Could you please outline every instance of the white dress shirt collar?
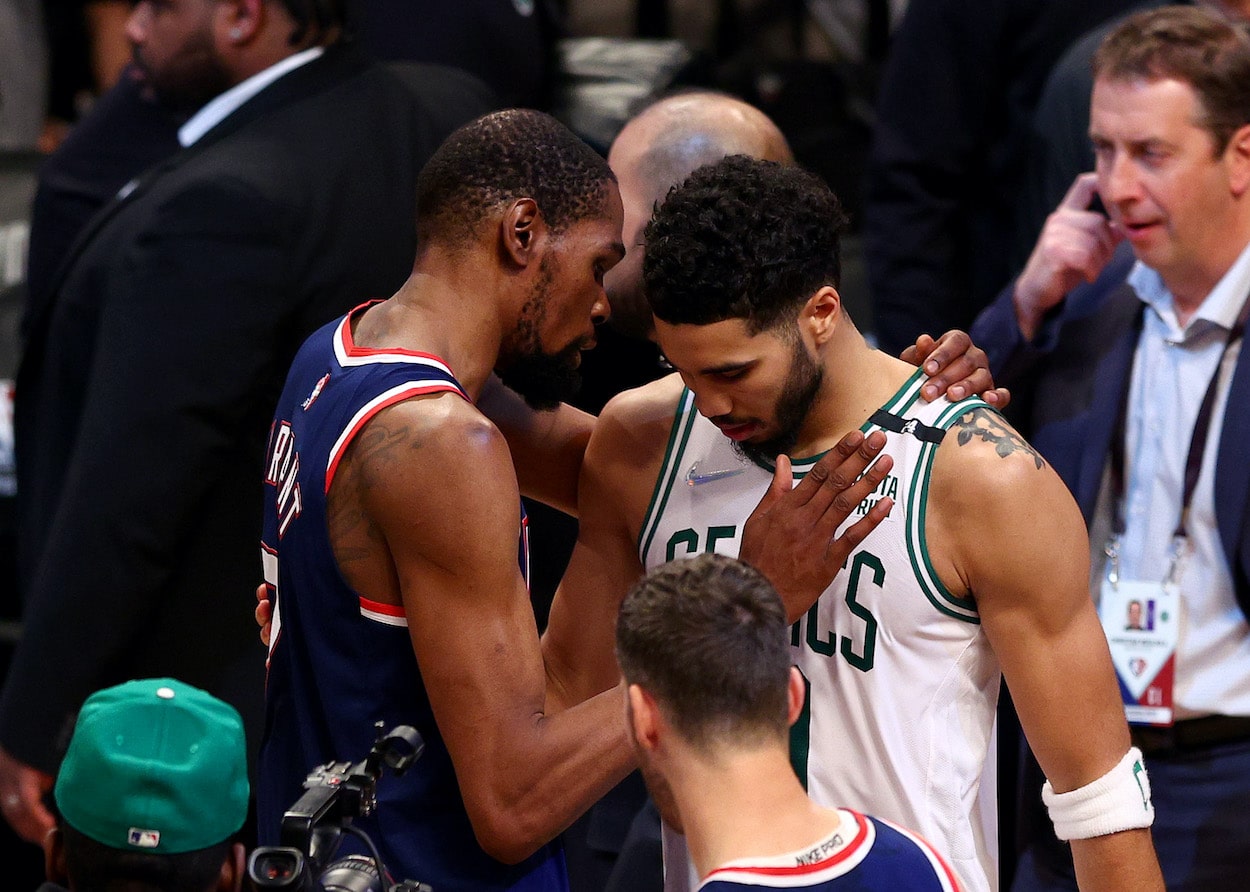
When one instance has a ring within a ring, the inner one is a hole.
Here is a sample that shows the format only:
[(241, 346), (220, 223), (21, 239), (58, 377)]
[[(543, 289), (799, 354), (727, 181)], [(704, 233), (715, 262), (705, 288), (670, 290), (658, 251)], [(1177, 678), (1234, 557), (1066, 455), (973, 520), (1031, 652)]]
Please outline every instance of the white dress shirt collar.
[(316, 46), (291, 55), (223, 92), (210, 101), (179, 128), (178, 135), (179, 142), (183, 148), (191, 145), (259, 92), (281, 77), (321, 56), (324, 52), (324, 47)]
[[(1186, 326), (1186, 331), (1199, 319), (1227, 330), (1231, 329), (1244, 302), (1250, 294), (1250, 245), (1246, 245), (1233, 264), (1199, 306)], [(1180, 331), (1171, 293), (1157, 271), (1137, 260), (1126, 281), (1141, 299), (1173, 330)]]

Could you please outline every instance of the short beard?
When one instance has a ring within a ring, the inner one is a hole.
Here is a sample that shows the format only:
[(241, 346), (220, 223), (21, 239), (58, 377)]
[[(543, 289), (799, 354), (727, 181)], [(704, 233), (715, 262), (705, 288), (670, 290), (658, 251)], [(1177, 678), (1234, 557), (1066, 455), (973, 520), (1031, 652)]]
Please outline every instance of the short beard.
[(795, 340), (789, 372), (774, 409), (778, 434), (767, 440), (757, 442), (743, 441), (733, 441), (734, 450), (754, 463), (771, 467), (778, 454), (790, 455), (797, 444), (799, 431), (807, 416), (823, 381), (824, 368), (809, 356), (800, 338)]
[(201, 35), (192, 39), (182, 50), (178, 57), (166, 64), (159, 74), (146, 67), (138, 51), (134, 53), (136, 65), (147, 74), (146, 87), (162, 106), (179, 116), (189, 117), (233, 85), (231, 77), (207, 35)]
[(581, 377), (575, 361), (583, 345), (575, 343), (554, 355), (545, 354), (540, 351), (523, 353), (515, 357), (506, 367), (499, 370), (500, 381), (507, 387), (519, 394), (530, 407), (538, 411), (550, 411), (577, 394), (581, 384)]
[(538, 411), (552, 410), (576, 394), (582, 384), (577, 360), (583, 345), (579, 340), (553, 355), (542, 351), (540, 329), (545, 318), (555, 269), (549, 258), (544, 258), (540, 266), (540, 274), (532, 293), (523, 308), (515, 330), (503, 347), (497, 369), (501, 382), (521, 396), (530, 407)]

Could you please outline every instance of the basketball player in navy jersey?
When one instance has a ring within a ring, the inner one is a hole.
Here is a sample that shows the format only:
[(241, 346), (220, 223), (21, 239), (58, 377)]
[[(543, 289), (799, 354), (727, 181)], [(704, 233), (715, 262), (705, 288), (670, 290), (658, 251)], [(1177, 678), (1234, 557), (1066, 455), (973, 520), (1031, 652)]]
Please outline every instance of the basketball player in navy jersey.
[[(789, 730), (804, 709), (804, 682), (792, 664), (785, 608), (770, 583), (749, 565), (721, 555), (709, 554), (660, 566), (635, 585), (623, 601), (616, 625), (616, 652), (626, 686), (627, 718), (646, 782), (666, 822), (683, 831), (704, 892), (777, 888), (823, 892), (953, 892), (959, 888), (950, 867), (928, 843), (909, 831), (853, 810), (816, 805), (800, 784), (790, 763)], [(854, 772), (858, 767), (850, 761), (841, 770)]]
[(546, 714), (546, 678), (524, 576), (525, 538), (517, 476), (502, 435), (475, 406), (494, 373), (539, 406), (556, 402), (575, 378), (580, 352), (594, 343), (594, 324), (608, 315), (602, 276), (622, 257), (620, 197), (607, 164), (557, 121), (538, 112), (513, 111), (486, 116), (454, 133), (427, 163), (418, 181), (418, 251), (411, 277), (393, 298), (357, 309), (309, 338), (293, 364), (272, 428), (267, 464), (264, 558), (275, 607), (258, 797), (262, 841), (275, 841), (282, 813), (297, 799), (307, 770), (329, 760), (358, 758), (369, 749), (377, 723), (415, 725), (425, 740), (424, 755), (405, 776), (383, 778), (377, 814), (356, 823), (371, 833), (391, 871), (442, 889), (535, 891), (568, 888), (555, 835), (625, 774), (632, 761), (614, 696), (600, 697), (557, 716)]

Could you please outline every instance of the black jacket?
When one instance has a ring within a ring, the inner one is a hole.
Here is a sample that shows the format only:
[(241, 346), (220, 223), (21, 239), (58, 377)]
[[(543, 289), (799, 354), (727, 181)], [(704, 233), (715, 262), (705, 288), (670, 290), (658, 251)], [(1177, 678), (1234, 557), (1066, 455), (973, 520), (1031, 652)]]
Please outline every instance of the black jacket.
[(262, 712), (263, 650), (256, 641), (251, 594), (260, 578), (259, 541), (262, 458), (271, 413), (291, 357), (307, 333), (364, 299), (391, 295), (410, 272), (415, 243), (415, 177), (422, 164), (453, 128), (490, 109), (488, 90), (462, 72), (431, 66), (405, 66), (402, 72), (370, 63), (347, 48), (334, 48), (255, 95), (193, 145), (147, 171), (131, 193), (101, 210), (80, 236), (43, 302), (30, 308), (15, 407), (19, 496), (19, 560), (24, 598), (24, 632), (0, 701), (0, 744), (26, 763), (53, 771), (83, 698), (98, 688), (136, 677), (170, 675), (204, 688), (240, 708), (255, 746)]

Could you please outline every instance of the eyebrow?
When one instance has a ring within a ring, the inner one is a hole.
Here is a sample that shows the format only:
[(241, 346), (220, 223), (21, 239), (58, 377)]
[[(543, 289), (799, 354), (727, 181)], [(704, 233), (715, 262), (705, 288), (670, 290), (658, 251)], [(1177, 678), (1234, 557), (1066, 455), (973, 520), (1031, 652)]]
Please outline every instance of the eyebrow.
[(718, 365), (705, 367), (699, 370), (698, 374), (703, 375), (714, 375), (743, 370), (755, 365), (753, 360), (736, 362), (728, 362)]

